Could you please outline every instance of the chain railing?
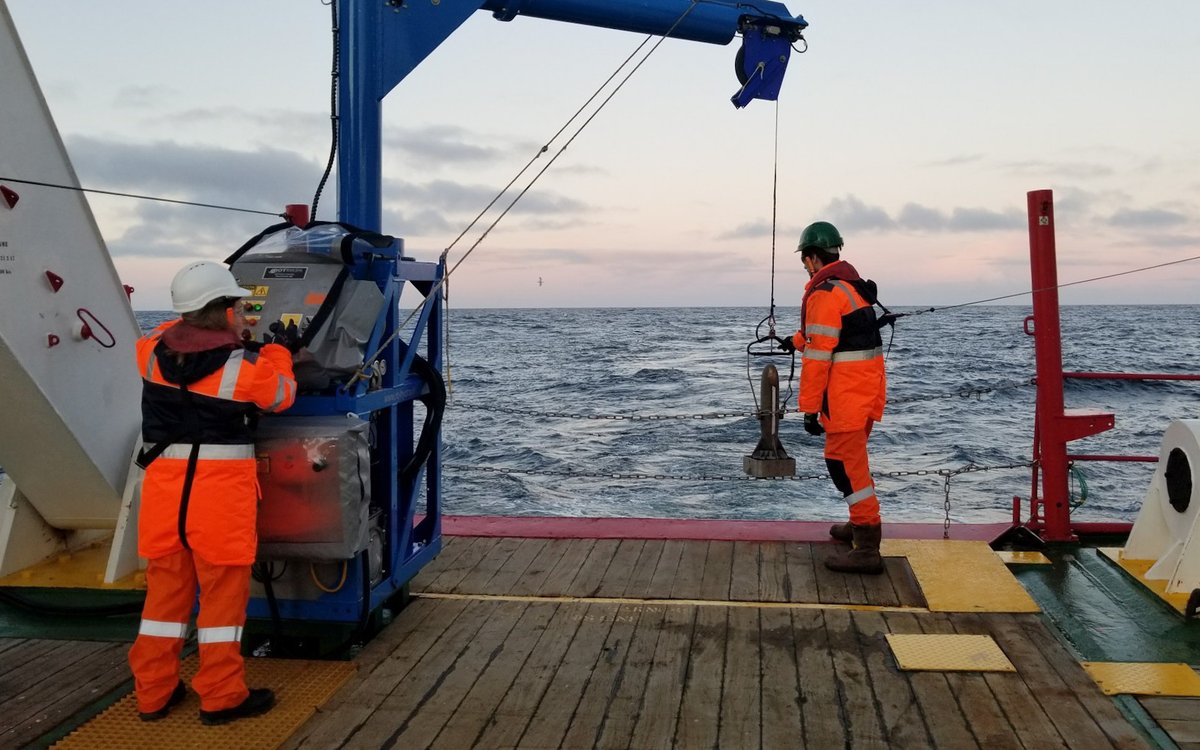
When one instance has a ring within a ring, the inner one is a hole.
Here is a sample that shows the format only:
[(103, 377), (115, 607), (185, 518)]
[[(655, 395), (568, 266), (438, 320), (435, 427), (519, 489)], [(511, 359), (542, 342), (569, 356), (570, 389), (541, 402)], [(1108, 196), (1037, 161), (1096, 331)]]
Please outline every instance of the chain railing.
[[(655, 480), (660, 481), (731, 482), (770, 481), (794, 481), (828, 480), (829, 474), (803, 474), (778, 477), (758, 477), (746, 475), (720, 474), (689, 474), (583, 471), (572, 469), (531, 469), (443, 463), (443, 469), (454, 471), (490, 473), (504, 475), (521, 475), (629, 481)], [(874, 478), (890, 478), (938, 476), (943, 478), (944, 504), (943, 538), (949, 538), (951, 506), (951, 481), (953, 477), (978, 472), (1032, 467), (1034, 463), (1030, 461), (983, 466), (971, 464), (953, 469), (931, 469), (872, 472)]]
[[(758, 411), (723, 411), (693, 414), (588, 414), (572, 411), (546, 411), (521, 409), (490, 404), (477, 404), (465, 403), (455, 400), (450, 407), (467, 410), (493, 412), (526, 417), (615, 421), (673, 422), (696, 420), (741, 418), (759, 418)], [(967, 386), (944, 393), (888, 399), (888, 406), (908, 403), (955, 398), (977, 398), (985, 394), (1031, 386), (1035, 381), (1031, 378), (1017, 381), (1006, 381), (995, 385)], [(796, 407), (784, 408), (784, 413), (800, 413)]]

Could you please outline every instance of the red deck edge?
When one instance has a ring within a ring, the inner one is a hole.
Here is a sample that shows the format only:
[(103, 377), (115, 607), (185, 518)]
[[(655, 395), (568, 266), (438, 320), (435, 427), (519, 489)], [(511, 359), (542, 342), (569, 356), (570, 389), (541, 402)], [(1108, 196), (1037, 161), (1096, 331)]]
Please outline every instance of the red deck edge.
[[(465, 516), (443, 516), (442, 533), (449, 536), (494, 537), (619, 539), (821, 542), (829, 540), (830, 522), (796, 521), (764, 521), (704, 519), (540, 517)], [(884, 537), (918, 539), (943, 539), (943, 525), (939, 523), (884, 523)], [(987, 524), (952, 524), (949, 539), (992, 542), (1012, 526), (1008, 523)]]

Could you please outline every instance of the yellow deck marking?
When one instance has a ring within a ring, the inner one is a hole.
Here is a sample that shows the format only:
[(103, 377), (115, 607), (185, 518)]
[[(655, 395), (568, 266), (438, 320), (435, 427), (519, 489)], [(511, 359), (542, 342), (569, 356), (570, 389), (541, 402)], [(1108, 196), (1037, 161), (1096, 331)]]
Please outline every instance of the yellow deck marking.
[(986, 543), (977, 541), (939, 540), (908, 540), (884, 539), (880, 554), (891, 557), (906, 557), (931, 611), (954, 612), (1039, 612), (1039, 607)]
[(1141, 583), (1145, 587), (1182, 614), (1186, 612), (1186, 604), (1189, 597), (1189, 593), (1170, 593), (1166, 592), (1167, 580), (1149, 580), (1145, 578), (1145, 574), (1156, 561), (1148, 560), (1125, 559), (1123, 548), (1099, 548), (1098, 552), (1111, 560)]
[[(199, 699), (190, 689), (187, 699), (175, 707), (166, 718), (155, 722), (143, 722), (138, 718), (136, 704), (132, 693), (51, 747), (84, 750), (211, 750), (215, 748), (233, 747), (266, 750), (279, 747), (355, 673), (356, 666), (350, 662), (291, 660), (248, 658), (246, 662), (247, 683), (252, 686), (268, 687), (275, 691), (278, 703), (271, 711), (259, 717), (244, 719), (220, 726), (204, 726), (198, 719)], [(189, 680), (197, 668), (197, 657), (189, 657), (183, 664), (183, 676)]]
[(1042, 565), (1051, 564), (1050, 559), (1038, 551), (1000, 550), (994, 552), (1006, 565), (1013, 564), (1037, 564)]
[(1125, 694), (1188, 697), (1200, 697), (1200, 677), (1189, 665), (1182, 663), (1089, 662), (1082, 662), (1083, 667), (1107, 695)]
[(921, 613), (931, 611), (920, 607), (873, 605), (743, 601), (679, 599), (651, 599), (604, 597), (546, 596), (469, 594), (423, 592), (412, 596), (416, 598), (454, 600), (475, 600), (538, 603), (573, 603), (658, 606), (706, 606), (736, 608), (840, 610), (875, 612), (898, 612)]
[(121, 590), (142, 590), (146, 588), (144, 572), (139, 571), (108, 585), (103, 582), (111, 546), (110, 540), (70, 553), (63, 553), (25, 569), (0, 578), (0, 587), (73, 588)]
[(887, 634), (886, 638), (892, 650), (899, 668), (904, 671), (971, 671), (1016, 672), (1016, 669), (993, 639), (985, 635), (932, 634)]

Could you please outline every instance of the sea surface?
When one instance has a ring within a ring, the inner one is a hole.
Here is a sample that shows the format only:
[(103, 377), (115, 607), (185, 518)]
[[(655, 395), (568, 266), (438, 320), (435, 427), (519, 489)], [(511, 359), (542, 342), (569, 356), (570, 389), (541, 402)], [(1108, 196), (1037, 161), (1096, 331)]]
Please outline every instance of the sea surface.
[[(827, 478), (819, 438), (807, 436), (795, 411), (799, 372), (789, 357), (747, 357), (766, 308), (449, 309), (445, 370), (452, 393), (443, 424), (444, 513), (457, 514), (836, 520), (845, 518), (845, 506)], [(1028, 514), (1035, 400), (1033, 340), (1022, 328), (1030, 309), (1022, 306), (976, 306), (939, 310), (899, 307), (895, 312), (917, 313), (884, 330), (890, 402), (870, 441), (870, 455), (885, 520), (940, 522), (946, 517), (947, 479), (951, 522), (1011, 520), (1014, 495)], [(1067, 306), (1062, 309), (1064, 368), (1069, 371), (1200, 374), (1200, 306)], [(1116, 429), (1071, 444), (1072, 453), (1158, 456), (1163, 430), (1175, 419), (1200, 417), (1200, 382), (1072, 380), (1066, 384), (1066, 407), (1113, 411)], [(1077, 519), (1134, 520), (1155, 464), (1081, 462), (1072, 483)], [(776, 365), (790, 410), (779, 427), (783, 446), (796, 461), (796, 480), (749, 480), (741, 462), (758, 444), (761, 426), (755, 415), (762, 367)], [(798, 307), (776, 309), (776, 332), (789, 335), (799, 323)], [(166, 317), (159, 313), (138, 313), (144, 327)]]

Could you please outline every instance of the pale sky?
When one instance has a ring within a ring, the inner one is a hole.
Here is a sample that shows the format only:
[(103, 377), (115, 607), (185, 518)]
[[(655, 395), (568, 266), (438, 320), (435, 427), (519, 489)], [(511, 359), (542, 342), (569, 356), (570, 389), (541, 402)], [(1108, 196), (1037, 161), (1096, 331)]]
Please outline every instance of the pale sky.
[[(735, 43), (722, 47), (668, 39), (450, 280), (455, 307), (768, 305), (771, 297), (772, 174), (778, 170), (775, 298), (778, 305), (797, 305), (805, 275), (793, 251), (802, 226), (820, 218), (836, 223), (848, 243), (843, 257), (879, 283), (884, 304), (945, 306), (1029, 289), (1026, 191), (1050, 187), (1056, 195), (1060, 283), (1200, 255), (1200, 3), (1190, 0), (1132, 3), (1023, 0), (1001, 3), (792, 0), (787, 7), (809, 20), (807, 53), (792, 56), (779, 103), (756, 101), (742, 111), (733, 108)], [(329, 150), (329, 9), (317, 0), (171, 1), (6, 0), (83, 186), (270, 211), (311, 200)], [(384, 231), (404, 238), (409, 255), (432, 261), (641, 42), (642, 35), (522, 18), (503, 24), (478, 12), (388, 97), (385, 115)], [(192, 257), (222, 258), (273, 219), (263, 216), (91, 196), (100, 229), (138, 309), (168, 308), (167, 283), (176, 269)], [(1200, 261), (1063, 290), (1063, 303), (1196, 303)], [(335, 181), (322, 196), (318, 219), (334, 219)], [(478, 235), (476, 231), (450, 252), (454, 262)], [(778, 165), (773, 155), (776, 118), (779, 124)]]

